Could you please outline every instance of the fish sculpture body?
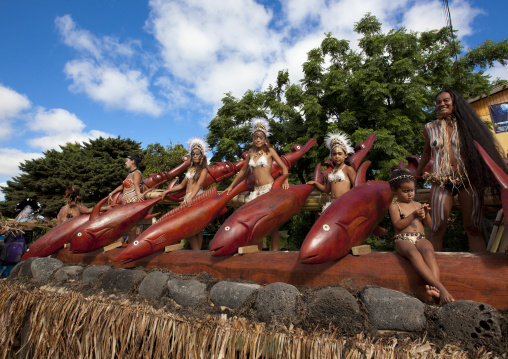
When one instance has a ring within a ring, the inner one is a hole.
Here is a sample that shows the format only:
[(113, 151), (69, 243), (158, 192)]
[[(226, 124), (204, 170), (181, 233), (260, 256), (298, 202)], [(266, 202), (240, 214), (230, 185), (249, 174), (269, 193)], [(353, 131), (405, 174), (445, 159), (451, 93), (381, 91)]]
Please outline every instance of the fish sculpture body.
[[(299, 213), (307, 198), (314, 189), (314, 186), (304, 184), (291, 186), (286, 190), (280, 187), (282, 183), (289, 175), (285, 175), (278, 178), (274, 183), (271, 191), (245, 204), (232, 214), (224, 223), (215, 235), (210, 245), (210, 250), (213, 256), (222, 256), (236, 253), (239, 247), (246, 246), (260, 242), (265, 236), (276, 230), (293, 216)], [(314, 173), (314, 180), (321, 175), (321, 166), (319, 163)]]
[(338, 259), (348, 254), (352, 247), (360, 245), (377, 226), (386, 213), (393, 198), (393, 193), (386, 181), (368, 181), (366, 185), (353, 188), (334, 201), (320, 216), (311, 229), (304, 240), (299, 253), (299, 260), (303, 263), (322, 263)]
[(236, 195), (249, 189), (245, 179), (234, 187), (229, 195), (225, 192), (218, 194), (215, 186), (192, 199), (190, 206), (179, 206), (166, 214), (137, 237), (135, 241), (126, 247), (115, 260), (121, 262), (125, 263), (139, 259), (151, 254), (162, 250), (167, 246), (200, 232), (215, 218), (225, 212), (225, 206), (228, 201)]
[(90, 214), (83, 214), (68, 220), (56, 227), (55, 227), (39, 238), (27, 249), (22, 258), (22, 261), (32, 257), (46, 257), (56, 252), (60, 249), (64, 247), (65, 244), (69, 242), (70, 234), (74, 233), (78, 228), (89, 220)]
[(72, 235), (70, 239), (70, 250), (76, 252), (90, 252), (103, 247), (111, 243), (135, 227), (140, 220), (152, 218), (158, 214), (148, 214), (151, 208), (163, 198), (157, 197), (155, 198), (126, 204), (121, 206), (115, 207), (106, 212), (99, 215), (98, 211), (104, 200), (98, 203), (90, 216), (90, 220), (78, 228)]

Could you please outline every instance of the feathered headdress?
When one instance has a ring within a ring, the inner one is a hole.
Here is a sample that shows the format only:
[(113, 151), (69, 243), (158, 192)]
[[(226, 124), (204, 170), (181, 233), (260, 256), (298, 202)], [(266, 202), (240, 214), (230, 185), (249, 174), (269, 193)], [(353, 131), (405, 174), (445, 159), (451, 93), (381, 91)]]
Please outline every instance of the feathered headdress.
[(353, 153), (354, 151), (349, 139), (344, 133), (340, 132), (335, 132), (333, 133), (329, 133), (325, 139), (327, 147), (330, 149), (330, 153), (332, 152), (334, 148), (338, 146), (343, 149), (344, 152), (348, 154)]
[(27, 205), (31, 207), (34, 213), (38, 212), (40, 210), (41, 206), (34, 198), (28, 198), (24, 199), (16, 205), (15, 209), (16, 211), (20, 211), (26, 207)]
[(189, 153), (191, 156), (193, 150), (195, 149), (199, 149), (203, 155), (204, 156), (208, 156), (209, 146), (206, 141), (201, 138), (197, 137), (191, 137), (187, 142)]
[(260, 131), (264, 133), (267, 138), (270, 136), (270, 128), (269, 124), (267, 120), (262, 118), (255, 118), (251, 120), (252, 126), (252, 127), (251, 131), (253, 135), (256, 131)]

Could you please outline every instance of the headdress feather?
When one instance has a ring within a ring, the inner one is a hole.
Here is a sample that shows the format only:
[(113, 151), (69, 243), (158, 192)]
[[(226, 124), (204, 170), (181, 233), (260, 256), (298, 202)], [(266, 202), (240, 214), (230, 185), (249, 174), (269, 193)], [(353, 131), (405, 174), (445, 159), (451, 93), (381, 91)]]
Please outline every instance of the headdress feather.
[(192, 154), (192, 150), (197, 149), (199, 149), (204, 156), (208, 156), (209, 146), (206, 141), (201, 138), (197, 137), (191, 137), (187, 142), (188, 147), (189, 151), (189, 154)]
[(332, 132), (334, 133), (329, 133), (325, 139), (326, 144), (327, 146), (330, 150), (330, 152), (332, 152), (334, 148), (338, 146), (342, 148), (347, 154), (353, 153), (354, 151), (349, 139), (344, 133), (340, 132)]
[(270, 136), (270, 128), (269, 124), (267, 120), (262, 118), (255, 118), (251, 120), (252, 126), (252, 127), (251, 131), (253, 135), (256, 131), (260, 131), (264, 133), (267, 138)]

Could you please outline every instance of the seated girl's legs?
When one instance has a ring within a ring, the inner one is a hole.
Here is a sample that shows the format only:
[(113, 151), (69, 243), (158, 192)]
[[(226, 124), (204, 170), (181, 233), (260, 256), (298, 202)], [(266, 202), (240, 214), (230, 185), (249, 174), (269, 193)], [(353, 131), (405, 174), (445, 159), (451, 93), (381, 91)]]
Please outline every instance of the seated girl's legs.
[(436, 184), (432, 184), (430, 195), (430, 201), (432, 224), (429, 239), (433, 246), (435, 251), (442, 251), (443, 239), (446, 229), (448, 219), (453, 203), (453, 196), (451, 191), (447, 188), (442, 188)]
[(439, 281), (440, 279), (440, 272), (435, 255), (434, 249), (432, 245), (428, 239), (423, 238), (418, 241), (415, 246), (422, 256), (425, 262), (431, 271), (435, 278)]
[(481, 221), (482, 213), (481, 202), (476, 194), (474, 196), (472, 189), (461, 188), (458, 197), (463, 217), (464, 228), (468, 237), (470, 252), (486, 252), (486, 246), (481, 229)]
[(450, 302), (454, 300), (453, 298), (439, 280), (435, 277), (433, 272), (416, 246), (409, 241), (404, 240), (400, 240), (395, 243), (397, 253), (406, 258), (410, 261), (417, 272), (427, 283), (436, 288), (439, 291), (435, 291), (432, 287), (427, 287), (427, 293), (435, 298), (439, 297), (441, 302)]

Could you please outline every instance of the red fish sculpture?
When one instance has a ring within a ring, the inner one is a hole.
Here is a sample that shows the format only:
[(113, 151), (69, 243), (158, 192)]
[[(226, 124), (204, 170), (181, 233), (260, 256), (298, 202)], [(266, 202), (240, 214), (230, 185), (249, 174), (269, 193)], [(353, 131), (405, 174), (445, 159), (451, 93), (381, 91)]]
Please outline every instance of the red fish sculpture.
[(98, 202), (90, 216), (90, 220), (76, 230), (70, 239), (70, 250), (76, 252), (90, 252), (103, 247), (111, 243), (134, 227), (142, 219), (148, 219), (154, 217), (158, 214), (148, 214), (149, 210), (163, 198), (157, 197), (155, 198), (126, 204), (121, 206), (115, 207), (106, 212), (99, 215), (99, 209), (105, 201)]
[[(167, 172), (163, 172), (153, 173), (146, 177), (142, 180), (143, 190), (147, 190), (158, 186), (164, 183), (173, 179), (177, 176), (184, 172), (191, 164), (190, 157), (186, 155), (181, 157), (182, 163), (176, 167)], [(118, 191), (108, 203), (111, 206), (118, 206), (122, 204), (122, 193)]]
[(45, 257), (54, 253), (63, 248), (65, 244), (69, 242), (69, 233), (74, 233), (78, 228), (89, 220), (90, 214), (83, 214), (66, 221), (58, 226), (52, 229), (35, 241), (27, 250), (23, 255), (22, 260), (25, 260), (32, 257)]
[(386, 181), (368, 181), (366, 185), (354, 188), (344, 194), (327, 207), (315, 223), (307, 235), (301, 247), (299, 254), (299, 260), (303, 263), (322, 263), (338, 259), (348, 254), (352, 247), (360, 245), (377, 226), (386, 213), (393, 198), (393, 193)]
[(125, 263), (139, 259), (156, 252), (162, 250), (167, 246), (176, 243), (182, 239), (200, 232), (215, 218), (226, 211), (225, 206), (228, 201), (241, 192), (248, 190), (248, 186), (245, 179), (233, 188), (229, 195), (224, 192), (218, 196), (216, 186), (193, 198), (190, 207), (180, 206), (169, 212), (138, 236), (135, 241), (127, 246), (115, 260)]
[(505, 219), (508, 224), (508, 174), (494, 162), (494, 161), (477, 141), (474, 141), (475, 146), (480, 153), (484, 160), (487, 165), (498, 182), (501, 188), (501, 199), (504, 212)]
[[(227, 219), (215, 235), (210, 245), (210, 250), (213, 256), (221, 256), (236, 253), (239, 247), (245, 246), (258, 243), (267, 235), (273, 232), (293, 216), (299, 213), (307, 198), (314, 189), (314, 186), (304, 184), (291, 186), (286, 191), (280, 187), (282, 183), (289, 175), (285, 175), (278, 178), (274, 183), (271, 191), (249, 202), (241, 207)], [(314, 175), (314, 180), (318, 182), (321, 175), (321, 163), (315, 168)]]
[[(401, 168), (408, 170), (409, 172), (414, 174), (419, 165), (420, 161), (420, 157), (413, 155), (407, 155), (406, 158), (408, 164), (405, 168), (403, 160), (400, 161), (399, 166)], [(422, 171), (421, 175), (416, 179), (419, 181), (423, 181), (423, 174), (431, 172), (433, 164), (433, 158), (431, 158), (428, 163)]]

